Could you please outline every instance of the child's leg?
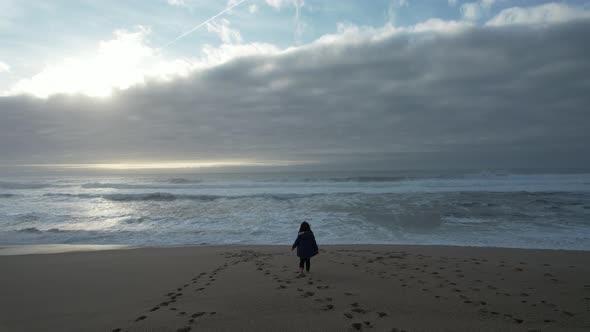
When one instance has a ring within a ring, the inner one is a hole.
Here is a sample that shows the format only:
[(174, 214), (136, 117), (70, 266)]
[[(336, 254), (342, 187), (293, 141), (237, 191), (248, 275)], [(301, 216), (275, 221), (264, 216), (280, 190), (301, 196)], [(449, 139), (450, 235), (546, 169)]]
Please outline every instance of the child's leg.
[(300, 270), (300, 273), (303, 273), (303, 271), (305, 260), (304, 258), (300, 258), (299, 266)]
[(309, 272), (310, 270), (310, 262), (311, 258), (307, 258), (305, 261), (306, 265), (306, 271)]

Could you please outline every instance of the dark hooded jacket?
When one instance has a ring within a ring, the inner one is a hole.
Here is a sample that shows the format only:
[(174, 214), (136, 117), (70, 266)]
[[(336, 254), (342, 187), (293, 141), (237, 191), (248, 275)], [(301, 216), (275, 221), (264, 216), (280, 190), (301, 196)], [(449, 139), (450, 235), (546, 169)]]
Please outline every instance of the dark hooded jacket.
[(297, 256), (301, 258), (309, 258), (317, 255), (319, 250), (313, 232), (309, 231), (299, 233), (292, 247), (293, 248), (297, 248)]

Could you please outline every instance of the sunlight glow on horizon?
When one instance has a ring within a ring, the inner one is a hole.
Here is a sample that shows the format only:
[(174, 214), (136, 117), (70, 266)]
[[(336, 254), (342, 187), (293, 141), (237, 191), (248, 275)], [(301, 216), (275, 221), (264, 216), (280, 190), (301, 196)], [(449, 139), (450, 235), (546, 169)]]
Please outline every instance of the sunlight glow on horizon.
[(265, 161), (243, 160), (222, 160), (218, 161), (203, 161), (163, 162), (139, 162), (135, 163), (131, 162), (117, 163), (91, 163), (69, 164), (33, 164), (21, 165), (27, 167), (55, 168), (74, 169), (121, 170), (138, 170), (161, 169), (194, 169), (220, 167), (232, 167), (241, 166), (245, 167), (252, 166), (288, 166), (309, 163), (308, 161)]

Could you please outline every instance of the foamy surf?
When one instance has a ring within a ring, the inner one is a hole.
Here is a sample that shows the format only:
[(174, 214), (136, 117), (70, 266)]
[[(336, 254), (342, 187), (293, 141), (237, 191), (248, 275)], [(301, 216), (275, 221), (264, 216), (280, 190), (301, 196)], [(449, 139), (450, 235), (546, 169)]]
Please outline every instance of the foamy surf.
[(0, 179), (0, 245), (29, 244), (126, 244), (135, 246), (209, 244), (285, 244), (292, 241), (293, 231), (302, 220), (309, 220), (322, 243), (339, 244), (351, 243), (396, 244), (434, 244), (590, 250), (590, 174), (502, 174), (486, 173), (443, 175), (439, 174), (355, 174), (322, 173), (312, 174), (202, 174), (179, 177), (167, 175), (139, 176), (36, 177)]

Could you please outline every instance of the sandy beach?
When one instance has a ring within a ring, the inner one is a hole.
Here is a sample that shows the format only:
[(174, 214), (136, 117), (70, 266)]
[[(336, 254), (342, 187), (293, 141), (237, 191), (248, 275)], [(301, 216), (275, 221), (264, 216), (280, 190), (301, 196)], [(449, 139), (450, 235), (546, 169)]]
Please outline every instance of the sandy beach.
[(231, 246), (152, 248), (7, 256), (0, 257), (0, 331), (546, 331), (589, 331), (590, 324), (590, 252), (425, 246), (350, 245), (346, 246), (322, 246), (320, 254), (312, 260), (312, 273), (300, 278), (296, 272), (298, 260), (288, 246)]

